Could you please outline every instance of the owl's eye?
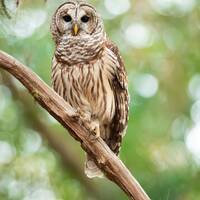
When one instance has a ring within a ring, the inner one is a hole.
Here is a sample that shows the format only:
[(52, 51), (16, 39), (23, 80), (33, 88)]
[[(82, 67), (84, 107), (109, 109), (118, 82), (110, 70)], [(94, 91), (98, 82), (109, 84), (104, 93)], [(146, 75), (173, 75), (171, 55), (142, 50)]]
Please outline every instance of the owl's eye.
[(63, 18), (65, 22), (69, 22), (72, 21), (72, 17), (69, 15), (65, 15)]
[(89, 16), (85, 15), (81, 18), (81, 20), (83, 23), (87, 23), (90, 19)]

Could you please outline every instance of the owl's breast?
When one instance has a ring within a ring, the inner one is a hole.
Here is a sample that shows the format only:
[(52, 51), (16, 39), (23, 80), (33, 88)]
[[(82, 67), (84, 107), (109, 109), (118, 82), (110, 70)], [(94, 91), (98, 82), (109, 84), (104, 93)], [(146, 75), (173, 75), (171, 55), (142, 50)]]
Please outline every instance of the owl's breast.
[(66, 100), (75, 108), (79, 107), (80, 109), (91, 113), (102, 121), (102, 123), (109, 123), (113, 119), (115, 112), (115, 94), (114, 90), (112, 86), (112, 82), (114, 78), (114, 68), (111, 64), (106, 56), (102, 56), (102, 58), (94, 61), (89, 64), (79, 64), (69, 67), (64, 67), (62, 70), (62, 78), (65, 90), (63, 95)]

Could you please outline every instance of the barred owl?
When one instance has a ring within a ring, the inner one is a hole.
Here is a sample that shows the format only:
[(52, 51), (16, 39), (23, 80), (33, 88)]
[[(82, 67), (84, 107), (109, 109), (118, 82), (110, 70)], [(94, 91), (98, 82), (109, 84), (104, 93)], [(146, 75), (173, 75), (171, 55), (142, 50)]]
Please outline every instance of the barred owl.
[[(120, 150), (123, 135), (127, 126), (128, 116), (128, 105), (129, 99), (127, 85), (127, 77), (124, 65), (117, 46), (110, 41), (106, 36), (102, 20), (93, 6), (83, 1), (67, 1), (58, 8), (55, 13), (52, 20), (51, 29), (56, 48), (52, 64), (52, 81), (54, 90), (67, 101), (70, 105), (78, 110), (82, 113), (89, 125), (88, 125), (95, 133), (97, 137), (100, 136), (117, 156)], [(101, 171), (96, 165), (93, 159), (88, 155), (85, 167), (85, 173), (90, 178), (103, 176)]]

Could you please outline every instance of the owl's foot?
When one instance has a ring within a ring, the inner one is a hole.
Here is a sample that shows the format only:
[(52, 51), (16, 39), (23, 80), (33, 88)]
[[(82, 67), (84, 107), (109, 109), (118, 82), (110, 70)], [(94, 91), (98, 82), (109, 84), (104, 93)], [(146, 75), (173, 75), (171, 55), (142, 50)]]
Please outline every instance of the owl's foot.
[(78, 108), (74, 116), (73, 115), (73, 119), (79, 123), (79, 124), (84, 125), (86, 124), (84, 123), (89, 123), (90, 119), (90, 116), (84, 112), (80, 109)]
[(82, 125), (88, 130), (89, 134), (89, 138), (93, 141), (100, 137), (100, 132), (99, 125), (98, 121), (92, 121), (91, 119), (91, 115), (88, 115), (90, 114), (84, 112), (78, 108), (76, 113), (73, 117), (75, 121), (76, 121), (81, 125)]
[(93, 141), (97, 140), (100, 136), (100, 134), (99, 123), (95, 121), (94, 122), (90, 122), (89, 127), (89, 134), (90, 132), (89, 138)]

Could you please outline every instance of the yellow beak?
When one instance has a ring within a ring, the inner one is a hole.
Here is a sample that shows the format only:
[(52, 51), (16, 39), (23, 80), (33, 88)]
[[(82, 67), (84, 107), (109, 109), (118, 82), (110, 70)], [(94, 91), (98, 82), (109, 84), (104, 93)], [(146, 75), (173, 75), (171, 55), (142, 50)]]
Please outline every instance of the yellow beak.
[(73, 27), (73, 31), (75, 36), (77, 36), (77, 35), (79, 31), (79, 29), (78, 24), (74, 24)]

